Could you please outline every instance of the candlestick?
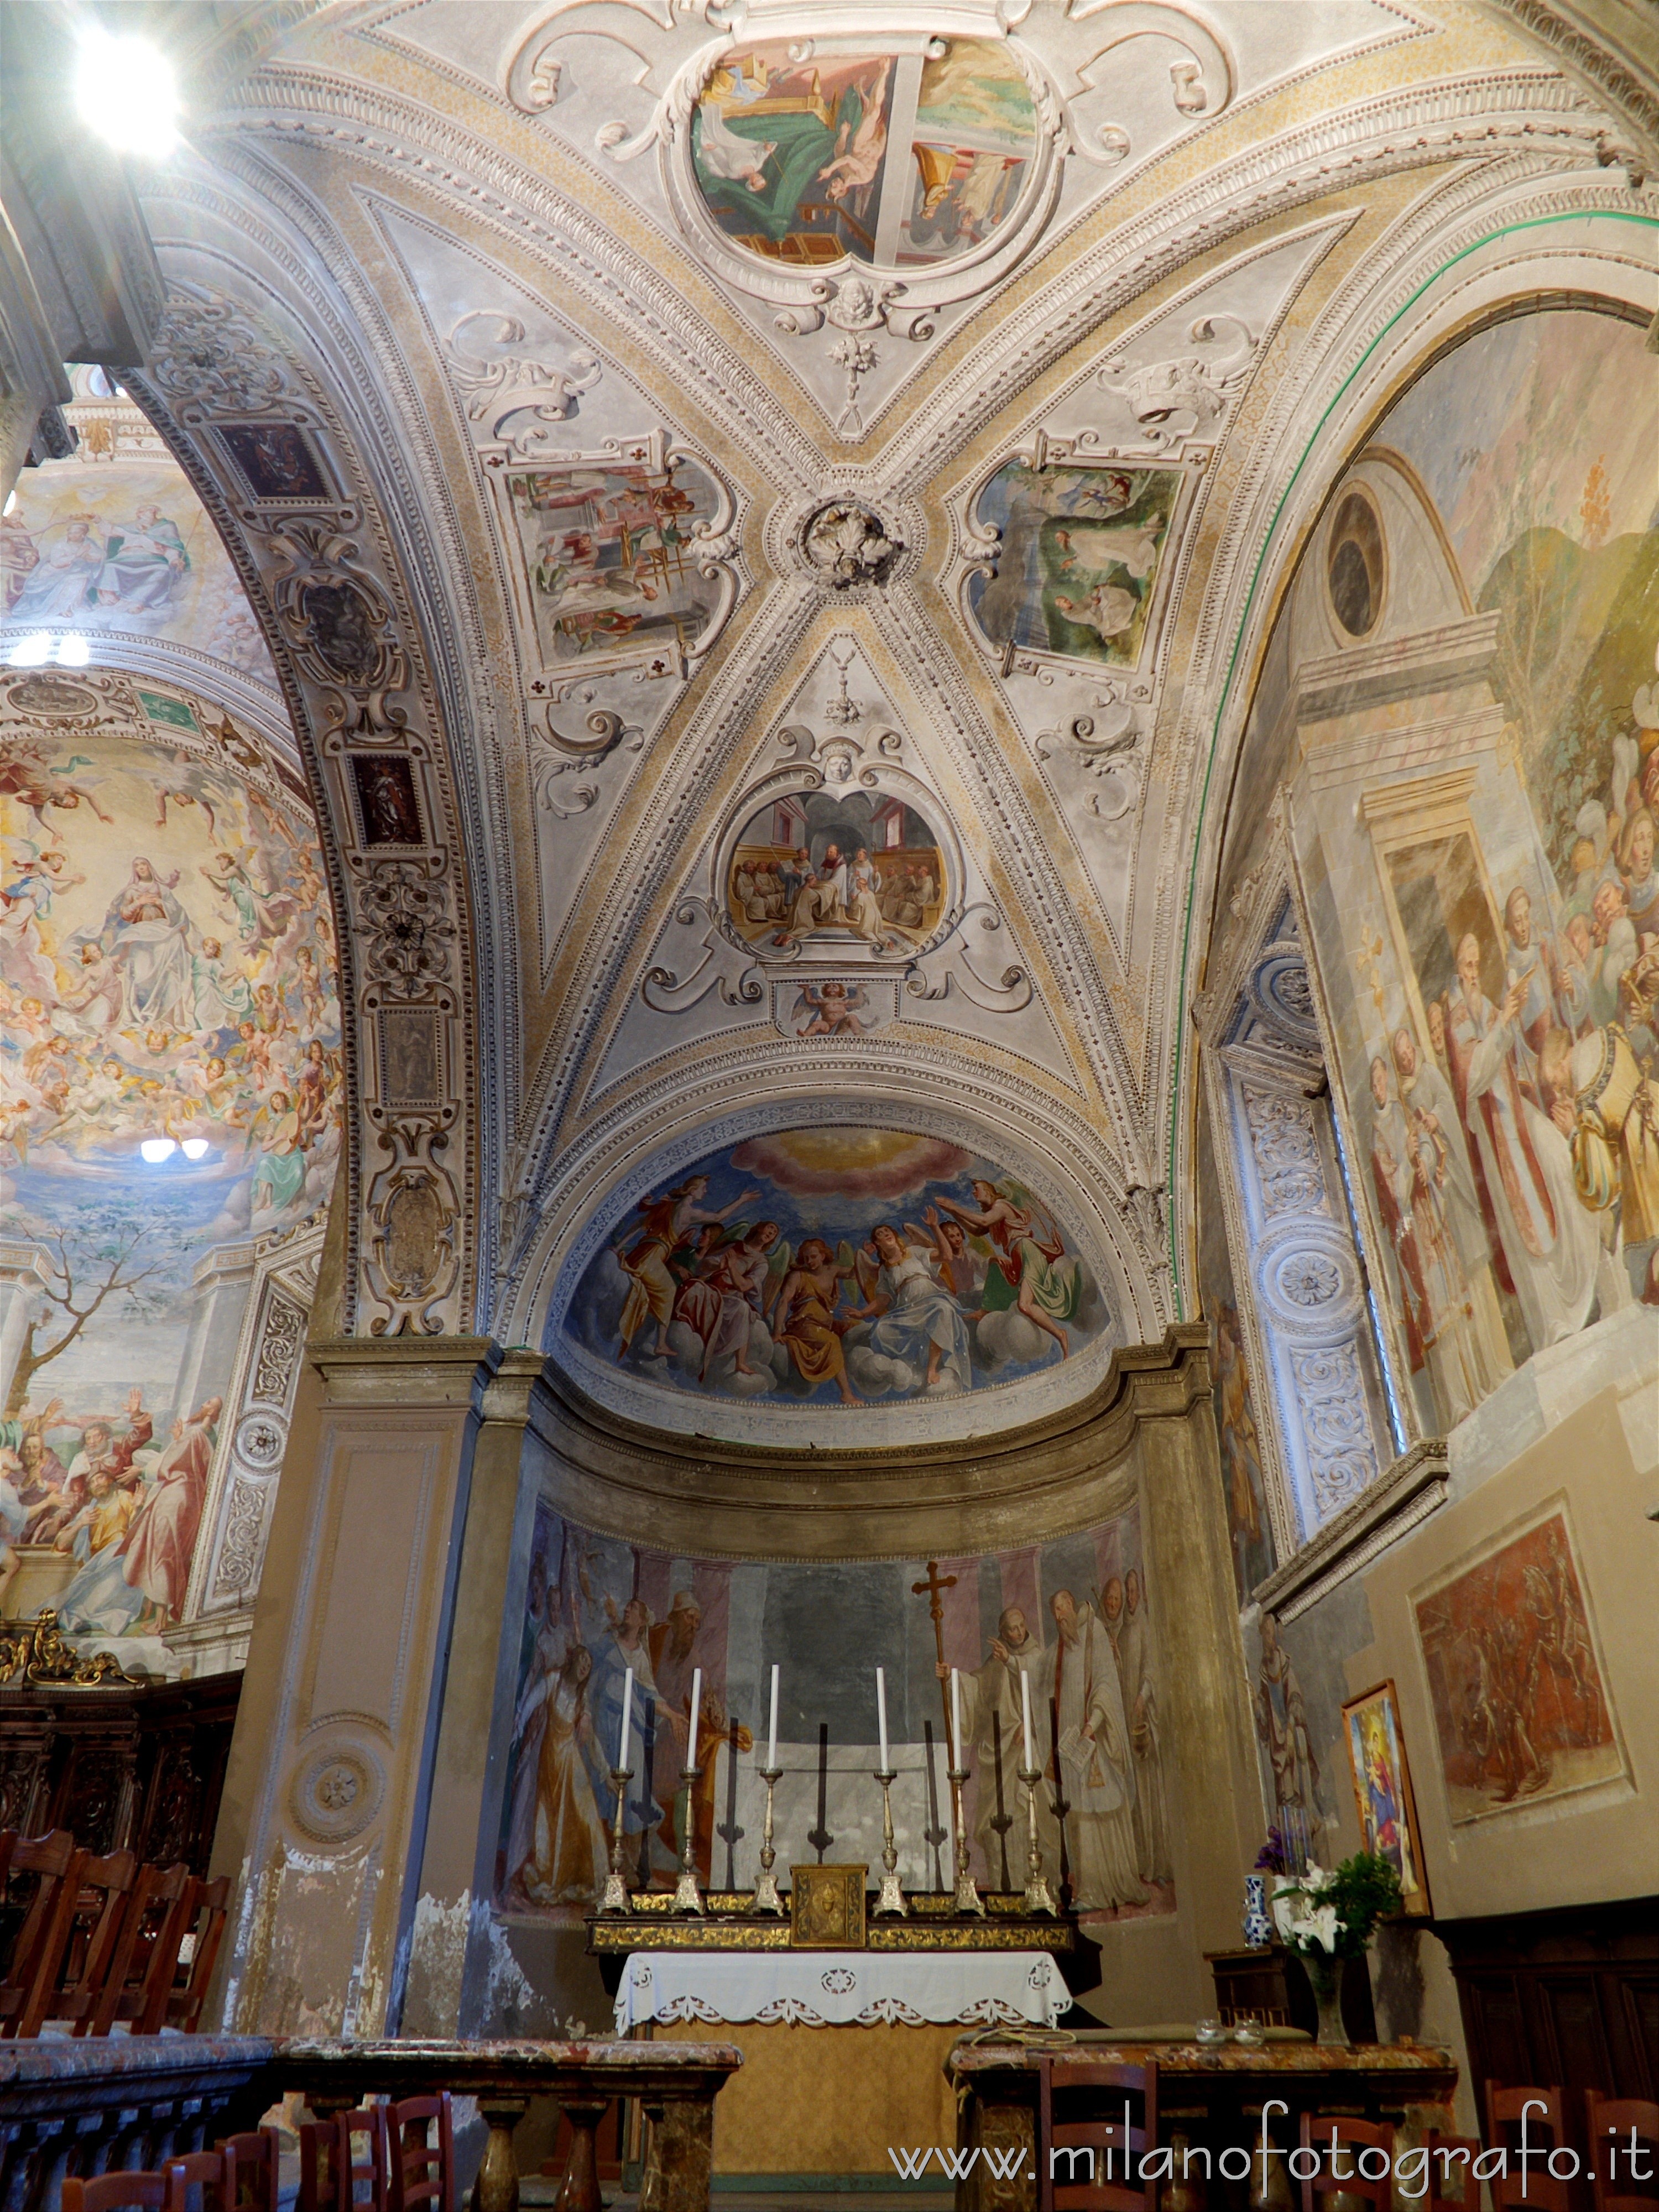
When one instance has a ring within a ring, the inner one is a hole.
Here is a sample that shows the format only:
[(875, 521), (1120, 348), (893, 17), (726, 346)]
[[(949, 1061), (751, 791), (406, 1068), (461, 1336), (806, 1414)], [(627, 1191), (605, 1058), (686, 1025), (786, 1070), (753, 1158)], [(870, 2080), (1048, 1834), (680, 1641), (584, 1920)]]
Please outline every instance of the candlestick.
[(906, 1916), (908, 1910), (897, 1873), (897, 1856), (890, 1803), (890, 1788), (896, 1773), (886, 1763), (884, 1715), (883, 1716), (883, 1767), (873, 1775), (883, 1791), (884, 1845), (882, 1855), (884, 1871), (881, 1878), (879, 1896), (874, 1910), (876, 1917), (886, 1915)]
[(779, 1666), (775, 1662), (771, 1669), (770, 1699), (770, 1716), (767, 1760), (767, 1771), (778, 1771), (776, 1752), (780, 1674)]
[(631, 1771), (623, 1766), (611, 1771), (611, 1777), (616, 1803), (613, 1829), (611, 1839), (609, 1867), (598, 1909), (601, 1914), (626, 1912), (630, 1908), (628, 1887), (623, 1869), (623, 1829), (627, 1784), (633, 1779)]
[(948, 1770), (952, 1790), (954, 1823), (953, 1846), (954, 1886), (954, 1910), (957, 1913), (984, 1917), (985, 1907), (971, 1870), (963, 1807), (963, 1789), (969, 1775), (965, 1765), (957, 1765)]
[(1027, 1732), (1027, 1764), (1018, 1775), (1027, 1792), (1028, 1823), (1028, 1869), (1024, 1895), (1024, 1910), (1028, 1915), (1046, 1914), (1055, 1917), (1058, 1911), (1044, 1875), (1042, 1856), (1039, 1843), (1036, 1791), (1042, 1775), (1030, 1759), (1029, 1725)]
[[(689, 1764), (683, 1771), (681, 1779), (685, 1794), (685, 1820), (681, 1867), (672, 1910), (677, 1912), (701, 1915), (706, 1911), (696, 1878), (695, 1858), (695, 1788), (702, 1770), (695, 1764)], [(694, 1677), (693, 1715), (696, 1711), (697, 1685)]]
[(627, 1768), (629, 1756), (631, 1706), (634, 1680), (634, 1670), (630, 1665), (626, 1670), (623, 1703), (617, 1765), (619, 1771)]
[(1024, 1667), (1020, 1668), (1024, 1761), (1025, 1768), (1030, 1769), (1035, 1766), (1029, 1674)]
[[(773, 1791), (781, 1772), (775, 1765), (774, 1754), (772, 1763), (760, 1773), (766, 1788), (766, 1801), (760, 1859), (761, 1869), (750, 1905), (751, 1912), (783, 1915), (784, 1909), (773, 1871), (776, 1855), (773, 1846)], [(774, 1668), (774, 1692), (775, 1700), (777, 1669)]]
[(878, 1666), (876, 1670), (876, 1684), (878, 1714), (879, 1762), (881, 1770), (890, 1770), (886, 1703), (884, 1682), (884, 1670)]

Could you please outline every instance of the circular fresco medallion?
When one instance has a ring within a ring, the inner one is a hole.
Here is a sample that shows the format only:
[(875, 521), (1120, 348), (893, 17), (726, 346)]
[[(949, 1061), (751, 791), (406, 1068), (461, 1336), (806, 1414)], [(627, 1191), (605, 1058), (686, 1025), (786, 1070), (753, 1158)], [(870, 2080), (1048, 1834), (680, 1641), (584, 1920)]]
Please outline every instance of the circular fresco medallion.
[(758, 260), (804, 273), (851, 262), (921, 274), (981, 251), (1011, 227), (1037, 149), (1036, 118), (1030, 83), (1007, 44), (970, 40), (934, 42), (927, 54), (815, 41), (808, 53), (780, 42), (739, 46), (723, 56), (706, 82), (693, 116), (691, 149), (696, 181), (708, 215), (730, 240)]

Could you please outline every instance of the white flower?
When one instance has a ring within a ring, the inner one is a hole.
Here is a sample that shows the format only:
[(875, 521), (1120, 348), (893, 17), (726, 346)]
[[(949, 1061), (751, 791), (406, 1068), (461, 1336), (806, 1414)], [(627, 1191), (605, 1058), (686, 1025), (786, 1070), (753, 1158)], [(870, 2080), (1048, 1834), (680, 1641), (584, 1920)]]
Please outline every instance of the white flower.
[(1328, 1954), (1334, 1954), (1341, 1926), (1334, 1906), (1328, 1905), (1312, 1908), (1300, 1925), (1310, 1939), (1316, 1942)]

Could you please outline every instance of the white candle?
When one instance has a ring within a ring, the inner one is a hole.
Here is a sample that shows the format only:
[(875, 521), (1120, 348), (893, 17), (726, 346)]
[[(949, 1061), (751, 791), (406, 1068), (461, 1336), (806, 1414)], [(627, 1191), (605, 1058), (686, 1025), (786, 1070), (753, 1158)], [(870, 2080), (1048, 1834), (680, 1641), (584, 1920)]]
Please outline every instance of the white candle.
[(770, 1715), (767, 1764), (768, 1771), (777, 1771), (777, 1735), (779, 1688), (779, 1666), (775, 1663), (771, 1669), (770, 1699)]
[(1029, 1674), (1023, 1666), (1020, 1669), (1024, 1760), (1027, 1773), (1035, 1771), (1036, 1765), (1033, 1746)]
[(634, 1672), (631, 1666), (626, 1671), (624, 1693), (623, 1703), (618, 1757), (618, 1771), (627, 1771), (629, 1745), (631, 1705), (634, 1681)]
[(696, 1756), (699, 1715), (702, 1690), (702, 1669), (697, 1668), (694, 1669), (690, 1703), (686, 1762), (688, 1768), (695, 1768), (697, 1763)]
[(880, 1767), (884, 1774), (890, 1768), (887, 1716), (884, 1669), (878, 1667), (876, 1670), (876, 1680), (880, 1749)]
[(962, 1738), (960, 1712), (960, 1681), (959, 1670), (953, 1667), (951, 1671), (951, 1763), (959, 1772), (963, 1766)]

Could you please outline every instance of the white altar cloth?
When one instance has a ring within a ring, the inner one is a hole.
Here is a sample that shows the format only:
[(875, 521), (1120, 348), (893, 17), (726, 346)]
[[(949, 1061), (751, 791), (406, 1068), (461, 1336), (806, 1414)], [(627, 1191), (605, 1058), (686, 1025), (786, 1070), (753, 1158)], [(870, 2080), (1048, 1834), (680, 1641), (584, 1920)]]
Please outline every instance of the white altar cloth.
[(618, 2035), (647, 2021), (781, 2023), (805, 2026), (946, 2023), (1051, 2026), (1071, 2002), (1058, 1966), (1047, 1951), (891, 1954), (844, 1950), (796, 1950), (717, 1954), (641, 1950), (629, 1954), (615, 2004)]

